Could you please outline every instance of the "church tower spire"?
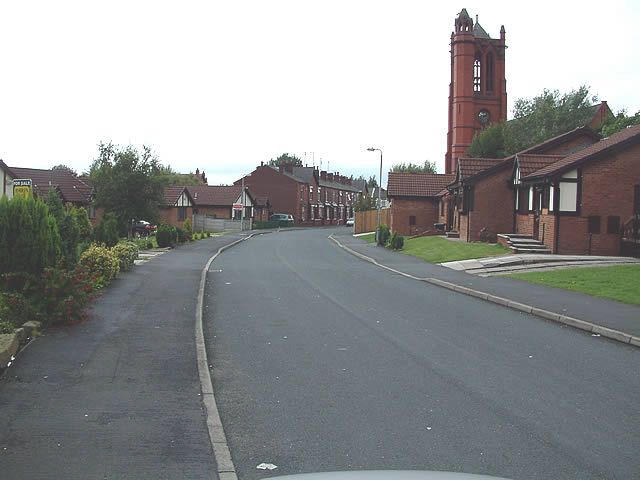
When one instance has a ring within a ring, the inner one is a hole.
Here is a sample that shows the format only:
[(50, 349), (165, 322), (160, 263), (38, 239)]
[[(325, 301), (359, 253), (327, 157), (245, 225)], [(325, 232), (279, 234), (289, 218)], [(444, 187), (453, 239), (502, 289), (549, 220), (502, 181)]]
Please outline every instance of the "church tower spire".
[(449, 101), (447, 147), (445, 159), (445, 173), (455, 173), (458, 158), (463, 156), (471, 142), (475, 133), (492, 123), (506, 120), (507, 110), (507, 100), (505, 70), (505, 29), (501, 27), (499, 39), (492, 39), (479, 23), (477, 15), (475, 24), (464, 7), (456, 18), (454, 24), (454, 30), (451, 35), (451, 80), (449, 88)]

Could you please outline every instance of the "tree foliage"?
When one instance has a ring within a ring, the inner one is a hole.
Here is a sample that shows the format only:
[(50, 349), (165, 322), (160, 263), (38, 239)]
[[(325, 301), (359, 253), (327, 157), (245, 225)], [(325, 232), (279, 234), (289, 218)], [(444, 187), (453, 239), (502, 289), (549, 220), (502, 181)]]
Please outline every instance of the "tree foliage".
[(601, 128), (601, 133), (605, 138), (630, 126), (640, 124), (640, 110), (633, 115), (627, 115), (626, 110), (622, 109), (616, 114), (608, 118), (603, 124)]
[(476, 134), (466, 153), (470, 157), (503, 158), (545, 141), (551, 138), (587, 124), (593, 117), (593, 105), (598, 99), (590, 94), (588, 86), (582, 86), (576, 90), (562, 94), (557, 90), (544, 90), (542, 94), (531, 99), (517, 99), (513, 109), (513, 120), (492, 125)]
[(56, 171), (64, 171), (72, 174), (76, 176), (77, 176), (77, 171), (72, 168), (66, 165), (62, 164), (59, 164), (52, 167), (51, 170)]
[(100, 143), (99, 148), (99, 155), (93, 162), (90, 169), (90, 177), (96, 191), (95, 205), (115, 214), (119, 231), (124, 231), (130, 228), (132, 219), (155, 221), (158, 215), (158, 206), (162, 200), (165, 183), (162, 176), (162, 170), (158, 160), (152, 153), (150, 147), (144, 146), (141, 154), (132, 146), (121, 148), (109, 143)]
[(159, 165), (159, 173), (162, 183), (166, 186), (171, 186), (175, 185), (184, 186), (195, 185), (199, 185), (203, 184), (202, 180), (197, 177), (196, 175), (191, 173), (187, 174), (182, 174), (174, 171), (171, 166), (167, 166)]
[(404, 163), (396, 164), (392, 166), (391, 171), (395, 173), (430, 173), (434, 174), (437, 173), (436, 166), (435, 162), (431, 162), (426, 160), (422, 166), (410, 162), (408, 163)]
[(275, 159), (271, 159), (269, 162), (269, 166), (303, 166), (302, 160), (295, 155), (287, 153), (283, 153)]
[(375, 176), (370, 176), (368, 181), (367, 182), (368, 189), (371, 190), (374, 188), (376, 188), (378, 185), (377, 180)]
[(54, 217), (58, 226), (61, 242), (60, 246), (61, 250), (61, 255), (67, 268), (73, 268), (77, 262), (78, 258), (78, 246), (80, 239), (80, 228), (71, 210), (71, 207), (67, 207), (63, 204), (62, 199), (59, 194), (55, 189), (50, 189), (47, 196), (46, 201), (50, 214)]

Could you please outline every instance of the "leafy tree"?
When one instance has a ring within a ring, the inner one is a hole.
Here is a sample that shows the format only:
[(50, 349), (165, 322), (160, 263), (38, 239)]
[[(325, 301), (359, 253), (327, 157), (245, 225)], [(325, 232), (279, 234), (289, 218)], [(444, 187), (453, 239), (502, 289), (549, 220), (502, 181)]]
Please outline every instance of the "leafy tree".
[(542, 94), (531, 99), (516, 99), (513, 110), (513, 120), (491, 126), (476, 134), (465, 155), (473, 157), (503, 158), (576, 128), (588, 124), (593, 116), (593, 103), (597, 102), (597, 96), (590, 96), (589, 87), (583, 86), (575, 90), (562, 94), (557, 90), (544, 90)]
[(77, 176), (77, 171), (72, 168), (68, 166), (63, 164), (59, 164), (52, 167), (51, 170), (56, 171), (65, 171), (74, 175)]
[(268, 162), (270, 166), (303, 166), (302, 160), (295, 155), (291, 155), (288, 153), (283, 153), (275, 159), (276, 160), (272, 159)]
[(193, 174), (183, 174), (175, 172), (170, 166), (165, 166), (159, 165), (159, 174), (164, 185), (168, 186), (177, 185), (183, 186), (194, 185), (200, 185), (204, 183), (195, 175)]
[(357, 201), (354, 206), (354, 211), (365, 211), (372, 210), (376, 209), (376, 199), (373, 199), (369, 194), (368, 196), (362, 195)]
[(85, 208), (72, 206), (70, 207), (70, 211), (73, 217), (74, 217), (79, 229), (79, 235), (81, 241), (87, 242), (92, 239), (93, 232), (93, 228), (88, 216), (87, 210)]
[(622, 109), (616, 114), (605, 121), (601, 128), (601, 134), (605, 137), (607, 137), (630, 126), (640, 124), (640, 111), (636, 112), (634, 115), (628, 116), (625, 109)]
[(69, 208), (65, 207), (59, 194), (56, 189), (50, 189), (47, 196), (46, 201), (50, 214), (54, 217), (58, 226), (61, 241), (60, 245), (61, 255), (67, 268), (74, 267), (78, 259), (78, 245), (80, 238), (80, 230), (75, 218)]
[(378, 185), (377, 180), (375, 176), (370, 176), (368, 181), (367, 182), (368, 189), (371, 190), (374, 188), (376, 188)]
[(99, 148), (99, 154), (90, 167), (90, 177), (96, 191), (95, 206), (102, 207), (115, 215), (119, 231), (129, 231), (132, 219), (144, 219), (150, 221), (156, 221), (158, 214), (158, 206), (163, 198), (164, 184), (161, 167), (158, 160), (152, 153), (150, 147), (144, 146), (141, 154), (132, 145), (124, 148), (117, 147), (110, 143), (100, 143)]
[(117, 216), (112, 212), (107, 212), (101, 221), (97, 226), (95, 230), (95, 239), (99, 244), (103, 244), (109, 247), (115, 246), (119, 240)]
[(430, 173), (434, 174), (437, 173), (435, 162), (431, 162), (426, 160), (422, 166), (416, 164), (410, 163), (402, 163), (393, 165), (391, 171), (395, 173)]

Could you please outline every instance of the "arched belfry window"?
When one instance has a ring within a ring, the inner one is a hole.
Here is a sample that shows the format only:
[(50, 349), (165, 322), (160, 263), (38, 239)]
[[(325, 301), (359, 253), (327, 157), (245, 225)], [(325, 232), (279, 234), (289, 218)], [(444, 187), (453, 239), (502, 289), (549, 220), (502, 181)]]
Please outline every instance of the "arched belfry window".
[(488, 53), (486, 57), (485, 76), (486, 74), (486, 91), (494, 91), (494, 58), (492, 53)]
[(474, 62), (473, 88), (474, 92), (481, 92), (481, 65), (480, 56), (476, 55)]

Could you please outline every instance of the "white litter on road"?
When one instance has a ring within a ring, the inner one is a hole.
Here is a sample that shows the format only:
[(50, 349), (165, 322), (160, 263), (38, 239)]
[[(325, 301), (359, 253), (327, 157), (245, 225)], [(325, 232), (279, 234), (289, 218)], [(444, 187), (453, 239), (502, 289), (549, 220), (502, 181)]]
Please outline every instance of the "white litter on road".
[(590, 336), (594, 337), (599, 337), (602, 335), (595, 333)]
[(262, 470), (273, 470), (279, 468), (275, 465), (270, 463), (262, 463), (258, 465), (257, 464), (256, 468)]

